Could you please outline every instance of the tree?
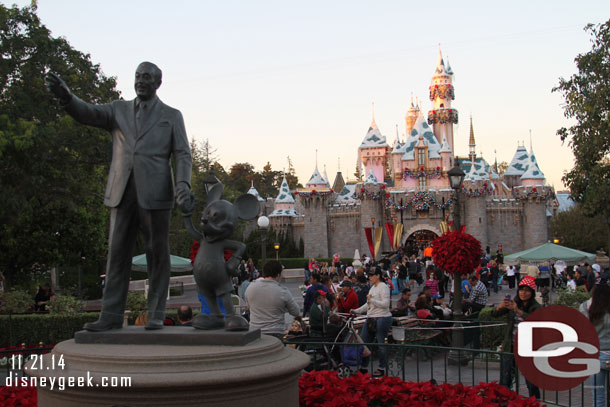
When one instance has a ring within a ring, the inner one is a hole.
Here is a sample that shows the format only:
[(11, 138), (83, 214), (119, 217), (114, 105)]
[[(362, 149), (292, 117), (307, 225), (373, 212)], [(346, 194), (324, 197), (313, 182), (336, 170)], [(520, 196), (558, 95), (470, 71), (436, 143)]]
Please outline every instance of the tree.
[(111, 138), (108, 132), (80, 125), (66, 115), (45, 87), (44, 76), (47, 71), (57, 72), (81, 98), (94, 103), (104, 103), (118, 98), (115, 79), (104, 75), (99, 65), (92, 64), (89, 55), (74, 50), (64, 38), (53, 38), (36, 14), (36, 6), (7, 8), (0, 4), (0, 146), (0, 266), (10, 284), (27, 280), (34, 266), (45, 268), (62, 265), (80, 265), (88, 273), (96, 273), (104, 265), (108, 213), (103, 205), (103, 194), (111, 152)]
[(260, 174), (260, 186), (258, 190), (260, 195), (263, 197), (276, 197), (282, 182), (283, 177), (283, 173), (280, 171), (273, 171), (271, 165), (268, 161)]
[(570, 188), (571, 196), (575, 201), (581, 203), (581, 210), (588, 216), (603, 215), (607, 233), (607, 248), (610, 253), (610, 181), (610, 163), (607, 159), (610, 153), (610, 80), (610, 20), (602, 24), (585, 26), (585, 30), (591, 34), (592, 51), (577, 55), (575, 60), (578, 72), (568, 79), (560, 78), (559, 83), (552, 91), (561, 93), (565, 99), (564, 116), (575, 121), (573, 126), (560, 128), (557, 133), (563, 142), (567, 140), (575, 155), (575, 166), (563, 176), (562, 180)]
[(247, 163), (236, 163), (231, 166), (229, 172), (228, 177), (231, 187), (240, 192), (243, 193), (247, 192), (249, 190), (251, 181), (253, 180), (254, 168), (253, 164)]
[(551, 235), (559, 238), (562, 245), (579, 250), (594, 253), (605, 246), (606, 242), (606, 227), (603, 215), (598, 215), (594, 217), (586, 216), (579, 204), (566, 211), (560, 212), (551, 219), (550, 226)]
[(297, 176), (296, 175), (296, 171), (289, 156), (287, 156), (288, 164), (288, 170), (286, 174), (286, 179), (290, 190), (294, 190), (297, 188), (303, 188), (303, 186), (299, 181)]
[(497, 171), (499, 176), (503, 179), (503, 176), (507, 169), (508, 169), (509, 165), (510, 164), (505, 161), (503, 161), (497, 164)]
[(359, 161), (356, 166), (356, 169), (354, 175), (357, 181), (363, 182), (363, 174), (362, 174), (360, 161)]

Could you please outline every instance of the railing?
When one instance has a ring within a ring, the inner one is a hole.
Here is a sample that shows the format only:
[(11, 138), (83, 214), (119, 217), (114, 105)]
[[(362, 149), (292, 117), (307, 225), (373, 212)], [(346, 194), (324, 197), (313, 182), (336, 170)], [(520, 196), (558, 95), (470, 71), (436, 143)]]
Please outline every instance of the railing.
[(6, 383), (6, 378), (17, 375), (19, 377), (24, 376), (23, 367), (27, 361), (33, 358), (39, 358), (39, 356), (50, 352), (54, 347), (41, 345), (36, 347), (27, 347), (23, 345), (20, 347), (0, 348), (0, 375), (2, 386)]
[[(367, 371), (372, 372), (378, 363), (375, 356), (381, 347), (385, 348), (387, 356), (386, 375), (398, 377), (405, 381), (419, 382), (424, 381), (441, 382), (455, 384), (476, 385), (482, 382), (500, 382), (500, 358), (505, 357), (512, 361), (513, 353), (486, 350), (415, 344), (406, 344), (387, 343), (382, 345), (375, 343), (364, 343), (372, 352)], [(340, 364), (341, 360), (336, 360), (338, 352), (329, 360), (328, 356), (334, 346), (348, 345), (357, 346), (361, 344), (313, 341), (317, 338), (309, 338), (305, 341), (300, 338), (285, 338), (284, 343), (309, 354), (312, 361), (308, 370), (338, 369), (340, 374), (345, 374), (346, 367)], [(541, 391), (541, 400), (549, 405), (565, 407), (580, 406), (593, 406), (592, 396), (594, 384), (587, 379), (582, 385), (567, 391)], [(526, 397), (529, 396), (525, 381), (517, 369), (514, 369), (514, 383), (510, 386), (512, 390)], [(610, 388), (610, 379), (608, 379), (601, 390), (607, 393)], [(602, 370), (610, 373), (610, 367), (602, 364)], [(350, 369), (353, 374), (358, 370), (358, 366), (351, 366)]]

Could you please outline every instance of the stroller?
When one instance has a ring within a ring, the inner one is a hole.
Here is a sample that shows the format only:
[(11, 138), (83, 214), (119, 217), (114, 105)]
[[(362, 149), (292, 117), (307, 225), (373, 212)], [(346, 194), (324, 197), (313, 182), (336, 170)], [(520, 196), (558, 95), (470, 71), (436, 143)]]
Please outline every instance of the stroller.
[(317, 336), (307, 335), (288, 338), (288, 343), (296, 345), (296, 349), (302, 351), (310, 356), (311, 362), (309, 366), (305, 368), (306, 371), (319, 370), (336, 370), (339, 377), (349, 377), (352, 373), (352, 368), (356, 369), (361, 365), (364, 352), (371, 352), (362, 344), (362, 340), (358, 334), (354, 324), (355, 315), (346, 314), (336, 314), (341, 317), (342, 323), (341, 327), (336, 335), (328, 336)]

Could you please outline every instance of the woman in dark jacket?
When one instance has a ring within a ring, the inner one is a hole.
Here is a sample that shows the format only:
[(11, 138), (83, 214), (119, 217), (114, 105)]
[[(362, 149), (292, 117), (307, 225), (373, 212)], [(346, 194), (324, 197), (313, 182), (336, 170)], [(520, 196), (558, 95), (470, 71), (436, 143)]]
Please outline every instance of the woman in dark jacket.
[[(542, 306), (535, 299), (536, 285), (533, 277), (527, 276), (520, 281), (517, 297), (516, 295), (513, 300), (506, 299), (492, 311), (492, 316), (497, 317), (504, 315), (506, 316), (508, 325), (502, 345), (502, 351), (512, 353), (514, 340), (518, 328), (518, 324), (523, 321), (532, 313)], [(513, 356), (501, 356), (501, 372), (500, 383), (510, 389), (512, 383), (513, 373), (513, 369), (516, 369), (514, 358)], [(526, 378), (526, 383), (529, 393), (529, 397), (534, 396), (538, 399), (540, 398), (540, 392), (539, 388), (531, 383)]]

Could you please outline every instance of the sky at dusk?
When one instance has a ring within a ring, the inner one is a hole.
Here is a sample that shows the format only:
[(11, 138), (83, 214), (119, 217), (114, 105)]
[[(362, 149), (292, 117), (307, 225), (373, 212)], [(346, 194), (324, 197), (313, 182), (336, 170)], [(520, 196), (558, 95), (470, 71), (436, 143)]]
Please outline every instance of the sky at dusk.
[[(468, 155), (469, 117), (473, 118), (477, 152), (490, 162), (510, 161), (520, 141), (529, 149), (531, 129), (533, 150), (548, 183), (562, 190), (561, 175), (573, 165), (571, 150), (555, 134), (557, 129), (570, 124), (563, 115), (561, 94), (551, 93), (559, 78), (575, 74), (574, 56), (590, 50), (590, 36), (582, 28), (589, 23), (601, 23), (610, 18), (610, 1), (523, 1), (501, 2), (478, 1), (426, 2), (400, 1), (319, 1), (298, 2), (276, 1), (116, 1), (38, 0), (38, 15), (54, 36), (64, 36), (74, 48), (91, 55), (93, 63), (100, 64), (105, 74), (117, 77), (119, 90), (126, 99), (134, 98), (133, 77), (137, 64), (147, 59), (163, 69), (163, 83), (158, 93), (161, 100), (183, 112), (189, 138), (209, 140), (226, 170), (235, 162), (250, 162), (260, 171), (268, 160), (276, 171), (287, 168), (287, 155), (292, 160), (300, 180), (305, 185), (315, 166), (317, 148), (320, 172), (325, 166), (332, 184), (339, 164), (345, 178), (353, 178), (358, 148), (371, 122), (371, 102), (375, 102), (375, 121), (390, 144), (405, 131), (405, 117), (412, 95), (420, 99), (425, 113), (432, 108), (427, 92), (437, 59), (439, 43), (454, 72), (455, 99), (452, 104), (460, 113), (460, 123), (454, 127), (457, 155)], [(18, 6), (28, 5), (30, 1), (17, 1)]]

